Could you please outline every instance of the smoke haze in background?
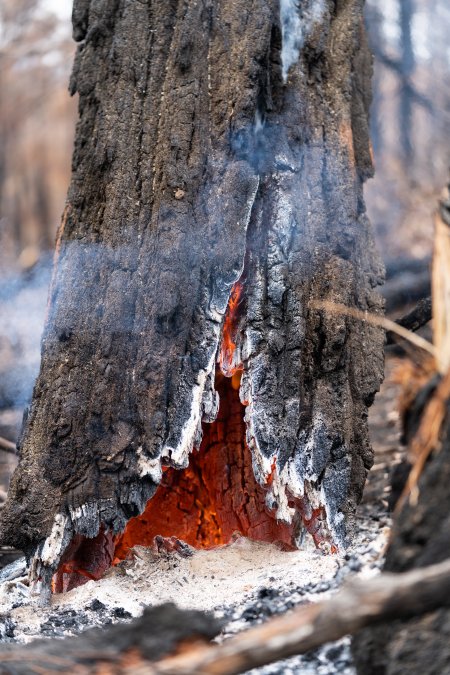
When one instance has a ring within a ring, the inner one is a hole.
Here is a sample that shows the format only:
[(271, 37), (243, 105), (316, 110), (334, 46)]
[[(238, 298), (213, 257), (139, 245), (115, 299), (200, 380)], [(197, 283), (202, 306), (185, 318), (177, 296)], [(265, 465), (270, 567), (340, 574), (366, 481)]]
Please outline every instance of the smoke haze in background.
[(37, 375), (40, 361), (40, 342), (46, 305), (47, 290), (50, 277), (51, 261), (50, 256), (45, 255), (34, 268), (24, 275), (17, 275), (1, 279), (0, 294), (0, 314), (8, 319), (2, 323), (0, 339), (0, 401), (3, 408), (23, 408), (29, 401), (33, 384)]
[(43, 0), (41, 4), (43, 9), (56, 15), (61, 21), (65, 22), (69, 22), (71, 18), (72, 8), (72, 0)]
[(67, 90), (75, 47), (71, 37), (71, 21), (72, 2), (68, 0), (3, 0), (0, 5), (0, 318), (0, 434), (14, 441), (20, 426), (23, 408), (29, 402), (40, 359), (40, 340), (43, 327), (55, 234), (63, 210), (69, 179), (77, 101), (70, 98)]

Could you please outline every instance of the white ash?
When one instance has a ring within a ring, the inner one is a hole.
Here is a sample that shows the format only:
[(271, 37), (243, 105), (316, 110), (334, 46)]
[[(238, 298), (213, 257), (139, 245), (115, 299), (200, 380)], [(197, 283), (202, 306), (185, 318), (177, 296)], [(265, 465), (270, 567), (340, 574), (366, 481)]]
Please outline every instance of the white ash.
[[(177, 553), (156, 553), (150, 548), (135, 547), (133, 560), (125, 561), (108, 571), (99, 582), (91, 581), (65, 594), (53, 595), (49, 607), (40, 607), (38, 597), (32, 594), (27, 584), (23, 562), (19, 561), (5, 569), (0, 577), (0, 641), (25, 643), (39, 637), (60, 638), (76, 634), (89, 627), (127, 621), (141, 614), (145, 607), (173, 601), (183, 608), (210, 610), (227, 621), (219, 641), (277, 614), (282, 614), (296, 606), (325, 598), (336, 591), (347, 574), (370, 576), (378, 573), (387, 539), (386, 517), (375, 520), (364, 516), (358, 540), (351, 551), (344, 556), (324, 555), (309, 542), (300, 551), (284, 552), (273, 545), (253, 542), (243, 537), (226, 546), (208, 551), (194, 551), (187, 557)], [(254, 671), (265, 674), (299, 672), (325, 674), (337, 673), (352, 674), (349, 642), (344, 640), (311, 653)]]

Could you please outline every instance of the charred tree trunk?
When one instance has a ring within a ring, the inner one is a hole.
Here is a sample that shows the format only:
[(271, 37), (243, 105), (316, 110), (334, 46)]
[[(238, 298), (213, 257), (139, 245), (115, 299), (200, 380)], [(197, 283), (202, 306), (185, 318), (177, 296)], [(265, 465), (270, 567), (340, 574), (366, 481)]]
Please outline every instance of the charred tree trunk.
[[(291, 545), (297, 545), (303, 521), (318, 541), (344, 546), (372, 459), (367, 430), (367, 411), (383, 374), (383, 331), (353, 319), (315, 310), (315, 301), (326, 299), (373, 312), (382, 311), (376, 287), (383, 277), (363, 203), (362, 183), (372, 172), (368, 134), (371, 64), (362, 21), (362, 0), (310, 0), (300, 4), (287, 0), (181, 0), (135, 2), (74, 0), (74, 37), (79, 43), (70, 89), (80, 95), (72, 180), (58, 237), (40, 371), (20, 444), (20, 460), (1, 519), (1, 540), (25, 550), (34, 559), (33, 576), (47, 583), (74, 535), (102, 539), (101, 557), (112, 559), (114, 546), (111, 533), (121, 532), (131, 517), (141, 513), (161, 482), (164, 465), (185, 470), (193, 447), (200, 447), (202, 425), (215, 419), (219, 400), (214, 387), (216, 361), (240, 395), (255, 478), (267, 496), (262, 505), (227, 464), (212, 491), (215, 497), (227, 489), (245, 495), (245, 515), (267, 512), (291, 525)], [(200, 507), (198, 529), (213, 508), (190, 495)]]

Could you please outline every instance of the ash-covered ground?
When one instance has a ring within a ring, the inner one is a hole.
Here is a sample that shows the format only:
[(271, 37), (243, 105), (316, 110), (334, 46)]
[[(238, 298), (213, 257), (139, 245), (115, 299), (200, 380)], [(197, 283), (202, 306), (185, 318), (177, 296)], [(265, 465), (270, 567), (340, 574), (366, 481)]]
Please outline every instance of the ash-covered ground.
[[(369, 577), (379, 573), (389, 532), (390, 518), (387, 509), (389, 472), (401, 456), (395, 399), (397, 391), (391, 374), (397, 362), (389, 360), (387, 366), (387, 378), (371, 412), (371, 430), (375, 453), (375, 464), (369, 478), (364, 499), (358, 511), (358, 528), (352, 548), (344, 555), (323, 555), (308, 541), (300, 551), (286, 553), (271, 545), (252, 542), (242, 537), (225, 547), (208, 551), (192, 551), (188, 554), (160, 552), (136, 546), (133, 559), (121, 563), (107, 572), (101, 581), (92, 581), (65, 594), (53, 595), (49, 607), (41, 607), (37, 596), (32, 595), (28, 586), (23, 562), (18, 560), (13, 568), (5, 568), (0, 574), (0, 642), (28, 642), (38, 637), (63, 638), (94, 626), (107, 626), (112, 623), (126, 622), (141, 614), (144, 608), (171, 600), (184, 608), (211, 610), (225, 621), (225, 628), (217, 640), (222, 640), (235, 633), (299, 605), (323, 599), (337, 590), (344, 579), (352, 575)], [(310, 674), (353, 673), (349, 639), (344, 639), (308, 654), (252, 671), (252, 673), (276, 674), (303, 673)]]

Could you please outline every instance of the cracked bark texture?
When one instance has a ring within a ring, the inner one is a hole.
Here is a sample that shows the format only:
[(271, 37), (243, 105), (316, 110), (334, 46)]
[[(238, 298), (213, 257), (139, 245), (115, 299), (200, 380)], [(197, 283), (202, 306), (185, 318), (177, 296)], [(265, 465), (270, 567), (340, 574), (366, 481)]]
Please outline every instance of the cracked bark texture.
[(217, 412), (214, 372), (224, 314), (233, 284), (243, 276), (245, 303), (237, 349), (244, 367), (241, 391), (256, 478), (263, 484), (275, 461), (276, 472), (267, 503), (284, 519), (292, 517), (291, 499), (307, 494), (311, 504), (325, 506), (333, 539), (344, 544), (372, 457), (367, 430), (367, 410), (382, 378), (383, 331), (347, 317), (326, 314), (313, 306), (324, 298), (376, 313), (382, 310), (377, 288), (384, 274), (375, 250), (363, 200), (363, 181), (372, 174), (368, 133), (371, 63), (362, 20), (362, 0), (306, 0), (301, 4), (295, 42), (299, 52), (284, 83), (281, 60), (282, 34), (278, 0), (144, 0), (75, 0), (73, 13), (74, 39), (79, 42), (70, 88), (80, 96), (72, 180), (58, 237), (39, 375), (20, 443), (20, 460), (1, 519), (1, 540), (35, 556), (35, 576), (48, 579), (75, 531), (93, 538), (102, 524), (118, 533), (130, 518), (142, 511), (161, 479), (161, 461), (186, 467), (190, 450), (201, 441), (201, 419), (212, 420)]

